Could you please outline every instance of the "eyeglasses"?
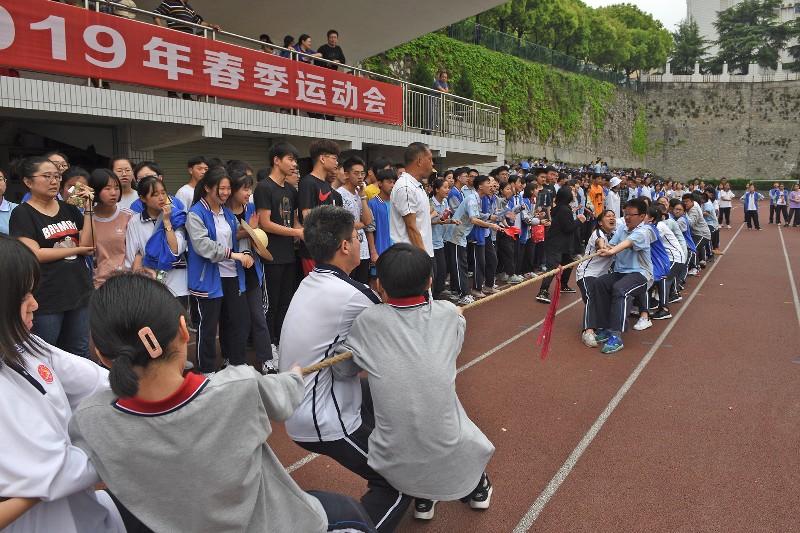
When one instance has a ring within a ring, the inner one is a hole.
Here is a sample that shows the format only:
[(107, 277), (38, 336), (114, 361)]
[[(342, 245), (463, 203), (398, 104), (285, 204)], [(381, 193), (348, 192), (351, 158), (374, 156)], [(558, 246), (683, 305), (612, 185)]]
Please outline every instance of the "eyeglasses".
[(132, 169), (128, 168), (129, 169), (117, 169), (115, 172), (122, 175), (132, 174)]
[(46, 174), (34, 175), (32, 177), (42, 177), (49, 181), (49, 182), (53, 183), (62, 181), (62, 178), (60, 174), (56, 173), (50, 173)]
[(53, 164), (58, 168), (61, 169), (65, 169), (69, 167), (69, 165), (65, 162), (61, 162), (49, 161)]
[(334, 159), (334, 160), (338, 162), (339, 158), (337, 155), (327, 154), (325, 154), (325, 157), (330, 157)]
[(0, 176), (0, 182), (6, 182), (6, 178), (2, 176)]
[(366, 176), (367, 173), (363, 171), (352, 171), (349, 173), (355, 176)]
[(628, 218), (638, 216), (644, 216), (644, 214), (634, 213), (624, 213), (624, 218)]

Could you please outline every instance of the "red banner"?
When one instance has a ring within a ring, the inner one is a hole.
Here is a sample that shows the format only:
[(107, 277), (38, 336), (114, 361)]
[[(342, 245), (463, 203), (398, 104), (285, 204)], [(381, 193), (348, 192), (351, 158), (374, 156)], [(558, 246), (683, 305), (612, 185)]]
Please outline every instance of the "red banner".
[(0, 0), (0, 65), (38, 71), (107, 80), (287, 108), (400, 124), (403, 116), (402, 87), (359, 77), (262, 52), (140, 22), (46, 0)]

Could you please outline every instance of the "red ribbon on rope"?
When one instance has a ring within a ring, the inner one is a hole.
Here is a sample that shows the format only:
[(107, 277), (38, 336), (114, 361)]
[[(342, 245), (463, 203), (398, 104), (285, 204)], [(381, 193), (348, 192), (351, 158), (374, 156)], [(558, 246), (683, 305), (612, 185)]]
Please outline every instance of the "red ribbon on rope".
[(563, 269), (560, 264), (557, 268), (558, 271), (555, 275), (555, 283), (554, 292), (542, 328), (537, 344), (541, 346), (540, 360), (544, 360), (548, 353), (554, 325), (561, 287), (561, 276)]

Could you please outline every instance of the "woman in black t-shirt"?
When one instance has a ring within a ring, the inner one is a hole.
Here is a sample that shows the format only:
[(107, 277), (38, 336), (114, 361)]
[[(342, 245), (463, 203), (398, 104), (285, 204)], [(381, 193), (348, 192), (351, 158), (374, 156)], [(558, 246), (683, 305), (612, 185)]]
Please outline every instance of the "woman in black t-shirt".
[[(26, 186), (30, 189), (31, 197), (12, 212), (9, 225), (10, 235), (17, 238), (34, 252), (42, 268), (42, 278), (33, 295), (40, 304), (34, 318), (32, 332), (48, 343), (69, 352), (89, 358), (88, 297), (93, 289), (89, 269), (84, 257), (93, 254), (93, 239), (91, 222), (92, 210), (88, 209), (82, 214), (77, 207), (57, 199), (61, 177), (56, 166), (45, 157), (28, 157), (19, 162), (18, 172)], [(86, 205), (91, 206), (94, 197), (86, 190), (76, 193), (87, 198)]]

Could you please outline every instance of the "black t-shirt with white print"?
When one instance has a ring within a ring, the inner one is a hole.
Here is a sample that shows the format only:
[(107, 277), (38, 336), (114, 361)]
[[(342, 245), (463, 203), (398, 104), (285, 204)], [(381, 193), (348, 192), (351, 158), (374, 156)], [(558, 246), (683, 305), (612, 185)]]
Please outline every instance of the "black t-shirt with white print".
[[(287, 183), (281, 186), (268, 177), (260, 182), (256, 187), (253, 193), (254, 202), (256, 209), (265, 209), (270, 211), (270, 220), (275, 223), (290, 228), (294, 227), (295, 213), (297, 202), (297, 191), (293, 186)], [(268, 249), (274, 260), (265, 264), (289, 264), (295, 262), (294, 243), (294, 237), (274, 234), (268, 232)]]
[[(40, 264), (42, 274), (40, 282), (34, 294), (39, 306), (37, 314), (43, 315), (60, 313), (87, 305), (87, 297), (94, 290), (85, 256), (75, 254), (60, 260)], [(42, 213), (27, 203), (22, 204), (12, 211), (9, 223), (10, 235), (17, 238), (23, 237), (36, 241), (41, 249), (70, 248), (79, 247), (79, 233), (83, 227), (84, 217), (78, 208), (65, 202), (58, 200), (59, 212), (52, 217)]]

